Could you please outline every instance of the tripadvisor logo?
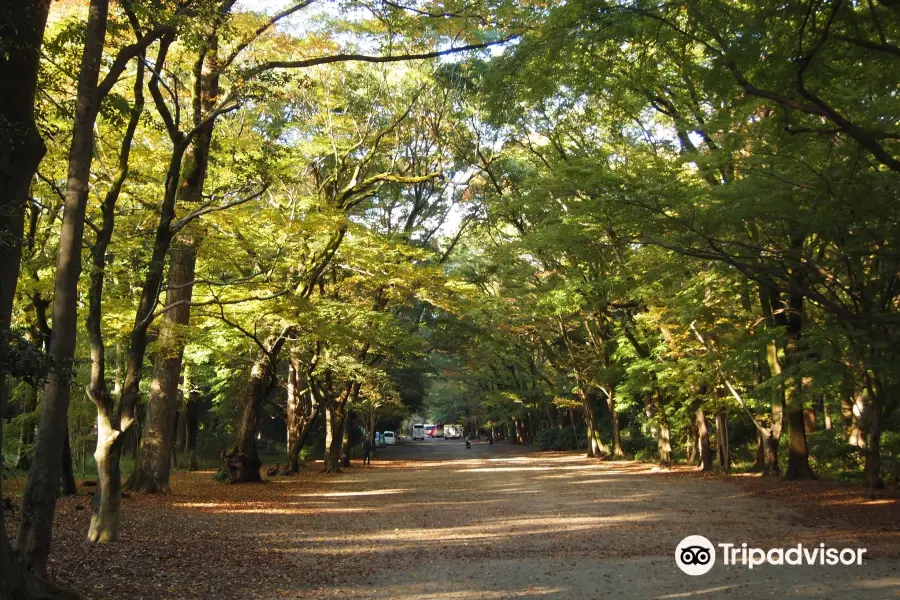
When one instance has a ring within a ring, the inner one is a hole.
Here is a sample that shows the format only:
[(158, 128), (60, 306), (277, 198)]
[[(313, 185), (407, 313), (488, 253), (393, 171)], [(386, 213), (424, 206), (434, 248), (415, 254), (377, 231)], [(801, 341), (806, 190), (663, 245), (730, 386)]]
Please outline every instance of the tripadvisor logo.
[[(863, 557), (867, 550), (863, 548), (826, 548), (823, 542), (813, 547), (805, 547), (801, 544), (790, 548), (773, 548), (768, 550), (750, 547), (744, 542), (739, 546), (732, 543), (720, 543), (716, 546), (721, 549), (722, 562), (726, 566), (746, 566), (750, 569), (766, 564), (780, 566), (787, 565), (791, 566), (806, 565), (834, 566), (839, 564), (848, 565), (862, 565)], [(676, 548), (675, 559), (677, 566), (685, 573), (693, 576), (702, 575), (710, 571), (716, 562), (716, 551), (712, 542), (703, 536), (693, 534), (683, 539)]]
[(693, 576), (702, 575), (711, 570), (715, 563), (716, 559), (715, 549), (710, 541), (703, 536), (697, 535), (692, 535), (685, 538), (678, 544), (675, 554), (676, 563), (681, 570), (685, 573)]

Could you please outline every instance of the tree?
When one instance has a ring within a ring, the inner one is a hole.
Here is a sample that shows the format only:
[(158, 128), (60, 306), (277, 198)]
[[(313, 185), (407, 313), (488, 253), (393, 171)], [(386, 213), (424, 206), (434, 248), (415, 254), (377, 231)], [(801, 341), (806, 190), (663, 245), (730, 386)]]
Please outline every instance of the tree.
[[(6, 340), (10, 335), (13, 304), (19, 268), (25, 209), (29, 184), (46, 149), (35, 124), (34, 109), (41, 43), (49, 9), (49, 2), (27, 4), (5, 3), (0, 11), (0, 100), (0, 246), (3, 258), (0, 273), (0, 335), (3, 340), (4, 359), (8, 349)], [(17, 567), (6, 533), (4, 507), (0, 506), (0, 588), (0, 598), (37, 597), (35, 579)], [(0, 413), (4, 412), (8, 394), (7, 378), (9, 374), (7, 364), (0, 366)], [(2, 448), (2, 432), (0, 432), (0, 448)], [(25, 592), (25, 586), (32, 586)]]

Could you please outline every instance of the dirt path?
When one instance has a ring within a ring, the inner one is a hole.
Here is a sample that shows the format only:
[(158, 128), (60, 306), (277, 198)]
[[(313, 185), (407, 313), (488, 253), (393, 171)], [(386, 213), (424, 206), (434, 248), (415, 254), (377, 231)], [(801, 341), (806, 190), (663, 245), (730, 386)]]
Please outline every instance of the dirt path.
[(850, 523), (813, 521), (783, 501), (762, 498), (731, 484), (653, 471), (637, 463), (600, 463), (569, 455), (522, 453), (510, 445), (475, 444), (468, 452), (460, 442), (438, 440), (380, 450), (374, 466), (354, 468), (335, 478), (315, 473), (254, 486), (227, 486), (211, 482), (208, 474), (176, 474), (171, 496), (126, 498), (122, 542), (95, 548), (83, 542), (88, 520), (86, 496), (61, 501), (51, 574), (91, 598), (109, 598), (123, 591), (130, 598), (516, 598), (660, 598), (709, 597), (753, 598), (790, 594), (811, 598), (900, 598), (899, 532), (885, 529), (861, 567), (728, 567), (718, 564), (706, 575), (691, 578), (676, 568), (674, 547), (688, 534), (701, 534), (713, 541), (763, 547), (818, 546), (856, 547), (874, 538), (858, 539)]

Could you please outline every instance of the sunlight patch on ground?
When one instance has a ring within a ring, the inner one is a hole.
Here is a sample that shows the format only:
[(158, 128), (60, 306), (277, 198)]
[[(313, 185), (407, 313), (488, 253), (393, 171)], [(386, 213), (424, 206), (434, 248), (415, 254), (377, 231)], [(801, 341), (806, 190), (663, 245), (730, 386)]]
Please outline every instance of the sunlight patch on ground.
[(693, 590), (688, 592), (668, 594), (660, 596), (656, 596), (653, 600), (667, 600), (681, 598), (687, 598), (701, 595), (716, 594), (730, 590), (735, 586), (730, 585), (716, 587), (699, 590)]
[(333, 498), (342, 497), (371, 496), (376, 496), (394, 494), (403, 494), (410, 491), (407, 489), (378, 489), (376, 490), (372, 490), (345, 492), (310, 493), (302, 494), (294, 494), (291, 496), (317, 498), (321, 497), (329, 497)]
[(495, 467), (491, 466), (487, 467), (462, 469), (457, 469), (456, 472), (461, 473), (483, 473), (506, 472), (540, 472), (566, 470), (596, 470), (596, 465), (575, 465), (571, 466), (547, 466), (525, 467), (518, 466), (508, 467)]
[(641, 523), (649, 519), (644, 515), (618, 515), (614, 517), (594, 517), (588, 516), (568, 517), (561, 514), (555, 517), (507, 519), (498, 522), (488, 522), (456, 527), (429, 527), (428, 538), (417, 537), (422, 531), (417, 528), (399, 528), (365, 534), (357, 533), (352, 535), (307, 537), (298, 539), (301, 545), (313, 545), (305, 548), (293, 547), (282, 551), (289, 553), (337, 555), (349, 555), (368, 550), (382, 551), (384, 544), (389, 543), (392, 550), (414, 550), (437, 546), (465, 544), (470, 541), (480, 542), (490, 539), (506, 539), (601, 529), (616, 525)]

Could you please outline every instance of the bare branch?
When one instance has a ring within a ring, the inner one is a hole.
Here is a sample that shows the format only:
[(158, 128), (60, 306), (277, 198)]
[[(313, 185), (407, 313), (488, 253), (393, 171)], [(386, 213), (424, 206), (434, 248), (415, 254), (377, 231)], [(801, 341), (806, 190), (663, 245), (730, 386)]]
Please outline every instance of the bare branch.
[(265, 23), (258, 28), (249, 38), (239, 44), (225, 60), (221, 64), (217, 70), (216, 74), (221, 75), (237, 58), (242, 51), (246, 49), (249, 45), (281, 20), (311, 5), (315, 0), (305, 0), (295, 5), (286, 9), (275, 15)]
[(517, 34), (496, 41), (472, 44), (450, 48), (445, 50), (420, 53), (413, 53), (389, 56), (375, 56), (359, 54), (338, 54), (293, 61), (271, 61), (263, 63), (249, 69), (244, 75), (244, 79), (249, 79), (263, 72), (276, 69), (295, 69), (341, 62), (355, 62), (386, 63), (428, 59), (501, 45), (518, 38)]
[(268, 188), (268, 184), (265, 184), (263, 188), (251, 195), (219, 206), (205, 206), (192, 212), (181, 219), (172, 223), (170, 229), (173, 235), (185, 227), (187, 224), (205, 214), (222, 211), (251, 201), (261, 196)]

